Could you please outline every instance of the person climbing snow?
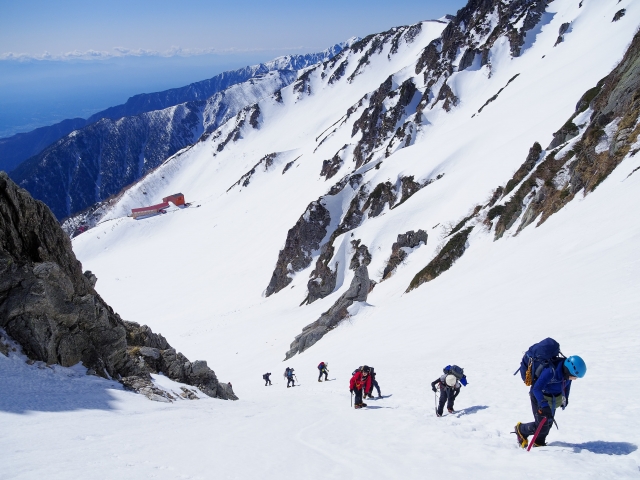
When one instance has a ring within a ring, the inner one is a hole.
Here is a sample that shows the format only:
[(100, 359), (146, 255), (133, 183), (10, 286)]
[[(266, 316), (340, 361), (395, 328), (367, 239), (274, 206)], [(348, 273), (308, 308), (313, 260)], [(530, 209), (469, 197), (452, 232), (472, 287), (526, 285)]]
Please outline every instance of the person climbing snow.
[(326, 382), (328, 379), (328, 373), (329, 371), (327, 367), (328, 367), (328, 363), (326, 362), (321, 362), (318, 366), (319, 373), (318, 382), (321, 382), (322, 380), (321, 378), (324, 373), (325, 379)]
[(295, 380), (294, 369), (289, 367), (287, 367), (285, 371), (284, 376), (287, 380), (287, 389), (291, 386), (295, 386)]
[(459, 394), (462, 386), (467, 386), (467, 380), (463, 370), (463, 369), (455, 365), (449, 365), (443, 369), (443, 375), (431, 383), (432, 391), (437, 392), (436, 386), (437, 384), (440, 391), (440, 397), (438, 405), (436, 409), (436, 415), (440, 418), (443, 414), (445, 402), (447, 405), (447, 409), (450, 414), (455, 413), (454, 408), (454, 403), (456, 398)]
[(587, 369), (585, 362), (581, 357), (576, 355), (566, 358), (558, 357), (551, 359), (548, 366), (544, 366), (532, 383), (530, 390), (530, 398), (534, 421), (526, 424), (518, 422), (515, 427), (515, 432), (519, 446), (523, 448), (529, 447), (529, 437), (533, 435), (532, 442), (532, 447), (539, 447), (546, 446), (546, 439), (554, 422), (554, 418), (558, 407), (565, 409), (568, 405), (571, 382), (579, 378), (583, 378)]
[(363, 393), (369, 391), (371, 386), (370, 368), (365, 365), (355, 371), (350, 381), (350, 392), (355, 395), (354, 406), (357, 409), (368, 406), (363, 401)]
[(272, 385), (272, 384), (269, 377), (270, 377), (271, 373), (266, 373), (263, 376), (264, 381), (265, 379), (265, 386)]
[(374, 367), (370, 367), (371, 386), (365, 395), (365, 399), (368, 395), (368, 398), (372, 399), (374, 398), (372, 394), (374, 388), (376, 388), (378, 394), (378, 398), (381, 398), (381, 393), (379, 385), (376, 379), (376, 373)]

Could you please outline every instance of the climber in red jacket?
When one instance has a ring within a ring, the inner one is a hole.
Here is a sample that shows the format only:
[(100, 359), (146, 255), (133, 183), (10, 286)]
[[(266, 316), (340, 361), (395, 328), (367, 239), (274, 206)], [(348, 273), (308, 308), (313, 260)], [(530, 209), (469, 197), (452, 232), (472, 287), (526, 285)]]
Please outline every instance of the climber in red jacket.
[(362, 402), (363, 391), (369, 391), (371, 388), (370, 368), (365, 365), (354, 372), (350, 382), (350, 390), (352, 394), (355, 394), (355, 402), (354, 407), (357, 409), (368, 406)]

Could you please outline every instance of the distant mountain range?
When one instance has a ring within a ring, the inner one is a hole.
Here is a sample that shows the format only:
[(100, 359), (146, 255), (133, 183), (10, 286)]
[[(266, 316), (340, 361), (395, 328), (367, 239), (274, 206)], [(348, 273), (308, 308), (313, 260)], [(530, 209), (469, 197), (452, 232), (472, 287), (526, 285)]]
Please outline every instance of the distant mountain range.
[(237, 70), (224, 72), (209, 79), (193, 83), (186, 86), (153, 93), (135, 95), (128, 99), (126, 103), (105, 109), (85, 119), (79, 118), (67, 119), (53, 125), (38, 128), (30, 132), (22, 133), (0, 139), (0, 169), (10, 172), (27, 159), (41, 152), (47, 147), (73, 131), (92, 124), (104, 118), (115, 120), (127, 116), (132, 116), (192, 101), (203, 100), (231, 86), (275, 70), (298, 70), (331, 58), (342, 50), (349, 42), (341, 42), (321, 52), (301, 55), (286, 55), (265, 63), (245, 67)]
[(212, 131), (247, 106), (274, 93), (297, 79), (299, 70), (332, 58), (348, 44), (342, 43), (318, 53), (280, 57), (268, 62), (221, 74), (213, 78), (184, 87), (151, 94), (143, 94), (132, 97), (125, 104), (109, 108), (87, 119), (66, 120), (58, 124), (0, 140), (0, 167), (10, 171), (12, 179), (36, 198), (46, 203), (60, 220), (82, 210), (117, 193), (124, 187), (136, 181), (172, 155), (195, 142), (206, 131)]

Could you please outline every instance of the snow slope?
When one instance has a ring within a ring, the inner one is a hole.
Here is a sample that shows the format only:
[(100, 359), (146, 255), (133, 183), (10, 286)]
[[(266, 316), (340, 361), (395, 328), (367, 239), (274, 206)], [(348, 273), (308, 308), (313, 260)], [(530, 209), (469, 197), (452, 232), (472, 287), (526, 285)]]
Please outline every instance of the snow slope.
[[(573, 112), (576, 101), (619, 62), (639, 23), (640, 4), (633, 2), (555, 0), (529, 37), (521, 56), (512, 59), (506, 43), (495, 43), (490, 72), (478, 64), (449, 77), (460, 104), (447, 113), (440, 105), (424, 111), (423, 126), (411, 145), (357, 168), (371, 186), (411, 174), (424, 181), (446, 174), (401, 204), (336, 239), (334, 263), (349, 264), (352, 239), (361, 239), (373, 256), (368, 274), (378, 282), (397, 235), (420, 227), (430, 234), (427, 244), (416, 249), (390, 279), (376, 285), (365, 303), (352, 306), (351, 317), (305, 352), (281, 363), (292, 339), (346, 291), (354, 273), (341, 267), (333, 294), (301, 308), (312, 266), (295, 274), (289, 286), (269, 297), (262, 296), (288, 232), (309, 205), (355, 167), (350, 157), (330, 182), (319, 175), (323, 163), (349, 142), (358, 112), (345, 120), (345, 111), (393, 75), (394, 88), (415, 74), (414, 67), (423, 48), (442, 33), (444, 23), (426, 22), (413, 42), (401, 42), (395, 55), (387, 43), (349, 83), (363, 53), (351, 51), (343, 78), (331, 84), (315, 70), (301, 90), (292, 85), (282, 91), (282, 103), (271, 97), (259, 103), (259, 129), (248, 125), (248, 115), (229, 120), (216, 134), (175, 156), (124, 195), (108, 221), (74, 239), (74, 248), (83, 265), (98, 275), (97, 289), (122, 317), (152, 326), (188, 357), (205, 358), (221, 378), (231, 378), (239, 402), (210, 400), (159, 404), (122, 391), (107, 382), (82, 387), (103, 396), (103, 404), (83, 404), (73, 397), (61, 411), (49, 412), (44, 401), (23, 412), (11, 407), (30, 394), (36, 375), (25, 372), (22, 384), (0, 374), (0, 392), (11, 388), (13, 400), (1, 405), (0, 478), (139, 478), (344, 478), (423, 478), (429, 474), (465, 478), (637, 478), (640, 468), (638, 390), (628, 369), (640, 361), (640, 261), (637, 254), (640, 220), (633, 206), (640, 202), (640, 156), (628, 156), (592, 194), (578, 197), (544, 223), (494, 242), (493, 232), (475, 228), (464, 256), (447, 273), (409, 293), (404, 293), (414, 275), (432, 259), (449, 228), (489, 197), (521, 165), (535, 140), (545, 145)], [(573, 384), (569, 407), (559, 414), (547, 448), (523, 452), (509, 433), (517, 421), (531, 421), (527, 388), (513, 375), (524, 349), (548, 335), (560, 341), (564, 354), (580, 354), (589, 366), (587, 376)], [(457, 413), (436, 419), (429, 385), (450, 362), (463, 366), (470, 382), (456, 401)], [(363, 364), (375, 366), (384, 398), (369, 402), (370, 408), (359, 411), (349, 408), (348, 380), (353, 369)], [(125, 216), (130, 208), (181, 190), (193, 206), (139, 222)], [(270, 168), (257, 167), (247, 186), (235, 184), (267, 154), (278, 152)], [(286, 365), (295, 367), (300, 386), (288, 390), (280, 376)], [(333, 382), (317, 384), (315, 366), (327, 360)], [(333, 212), (344, 211), (350, 200), (345, 194), (326, 206)], [(564, 42), (554, 47), (561, 23), (572, 22)], [(265, 388), (260, 375), (272, 371), (275, 385)], [(477, 109), (519, 74), (479, 115)], [(10, 359), (0, 356), (0, 372), (7, 372)], [(621, 21), (610, 22), (620, 8), (628, 10)], [(237, 130), (238, 140), (219, 145)], [(145, 291), (145, 301), (132, 292)]]

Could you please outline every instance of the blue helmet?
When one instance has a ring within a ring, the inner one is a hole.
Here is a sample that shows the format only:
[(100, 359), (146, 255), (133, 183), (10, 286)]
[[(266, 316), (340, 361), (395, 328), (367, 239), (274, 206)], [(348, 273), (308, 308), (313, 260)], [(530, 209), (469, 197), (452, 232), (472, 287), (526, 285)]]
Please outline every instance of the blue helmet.
[(564, 365), (568, 370), (570, 375), (580, 378), (584, 377), (586, 373), (587, 369), (586, 365), (584, 361), (580, 356), (575, 355), (569, 357), (564, 360)]

